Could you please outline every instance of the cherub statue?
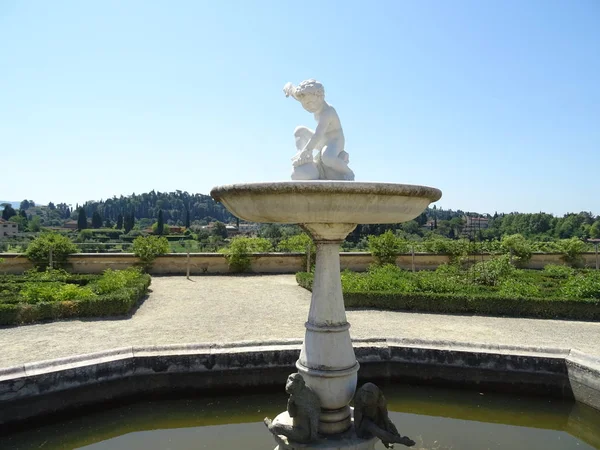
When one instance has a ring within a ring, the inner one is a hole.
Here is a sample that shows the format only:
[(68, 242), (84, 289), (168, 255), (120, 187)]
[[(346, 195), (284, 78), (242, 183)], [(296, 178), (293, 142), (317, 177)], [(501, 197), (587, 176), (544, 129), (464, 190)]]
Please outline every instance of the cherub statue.
[[(303, 126), (296, 127), (294, 134), (298, 152), (293, 159), (292, 180), (314, 180), (318, 179), (331, 180), (354, 180), (354, 172), (348, 167), (349, 155), (344, 149), (346, 143), (339, 118), (334, 108), (325, 101), (325, 94), (323, 84), (313, 79), (302, 81), (297, 87), (288, 82), (284, 87), (284, 92), (287, 97), (291, 96), (300, 102), (305, 110), (314, 114), (317, 124), (315, 131)], [(317, 154), (313, 159), (313, 150), (317, 150)]]
[(354, 425), (357, 436), (361, 438), (370, 438), (374, 436), (380, 439), (386, 448), (393, 448), (394, 443), (402, 444), (409, 447), (415, 445), (415, 442), (406, 436), (401, 436), (394, 425), (388, 417), (387, 404), (382, 392), (374, 383), (365, 383), (357, 392), (355, 397), (354, 416)]
[[(295, 373), (288, 376), (286, 387), (286, 391), (289, 395), (287, 406), (287, 411), (292, 420), (292, 426), (279, 423), (274, 423), (269, 418), (265, 418), (264, 422), (269, 430), (274, 436), (281, 449), (295, 448), (292, 443), (306, 444), (314, 441), (318, 439), (318, 430), (320, 411), (320, 401), (316, 393), (307, 386), (301, 374)], [(280, 436), (284, 436), (288, 438), (287, 444)]]

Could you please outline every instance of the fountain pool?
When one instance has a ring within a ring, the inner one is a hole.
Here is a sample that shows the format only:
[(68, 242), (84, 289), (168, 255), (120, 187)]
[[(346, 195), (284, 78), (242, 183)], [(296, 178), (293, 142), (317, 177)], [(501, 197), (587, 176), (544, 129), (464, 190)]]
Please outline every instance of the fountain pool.
[[(20, 450), (40, 449), (139, 450), (235, 449), (264, 450), (273, 448), (272, 437), (264, 431), (263, 416), (277, 414), (286, 398), (285, 393), (279, 390), (244, 394), (209, 396), (191, 396), (147, 399), (101, 407), (82, 416), (63, 416), (60, 421), (41, 423), (0, 436), (0, 448)], [(381, 386), (385, 391), (391, 418), (397, 425), (400, 432), (410, 429), (411, 437), (418, 443), (412, 448), (432, 450), (530, 449), (535, 448), (547, 450), (583, 450), (600, 449), (600, 412), (576, 402), (551, 398), (508, 395), (504, 394), (432, 387), (390, 384)], [(384, 449), (383, 445), (378, 443), (376, 449)]]

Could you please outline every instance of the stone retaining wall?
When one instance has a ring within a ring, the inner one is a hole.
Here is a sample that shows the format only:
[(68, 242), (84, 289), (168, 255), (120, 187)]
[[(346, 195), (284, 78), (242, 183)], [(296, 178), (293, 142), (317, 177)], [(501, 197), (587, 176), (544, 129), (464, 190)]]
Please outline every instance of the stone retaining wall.
[[(70, 271), (77, 273), (100, 273), (108, 268), (121, 269), (133, 266), (138, 259), (131, 253), (90, 253), (69, 255)], [(255, 273), (295, 273), (306, 269), (306, 259), (303, 253), (258, 253), (251, 256), (251, 271)], [(212, 274), (229, 273), (227, 259), (220, 253), (192, 253), (189, 257), (190, 274), (195, 275), (207, 273)], [(397, 256), (397, 265), (410, 271), (414, 266), (414, 270), (433, 270), (440, 265), (449, 262), (448, 256), (444, 255), (419, 253), (415, 255), (405, 254)], [(177, 253), (158, 257), (149, 273), (157, 275), (186, 275), (188, 260), (187, 254)], [(341, 270), (365, 271), (374, 261), (370, 253), (349, 252), (340, 254)], [(0, 266), (0, 273), (19, 274), (34, 267), (23, 254), (0, 254), (4, 261)], [(541, 269), (548, 264), (563, 264), (560, 254), (534, 254), (526, 268)], [(596, 257), (594, 253), (584, 253), (583, 257), (585, 266), (594, 268)], [(489, 259), (491, 255), (478, 255), (471, 258), (476, 261)]]
[[(0, 370), (0, 426), (42, 415), (135, 395), (158, 392), (173, 393), (179, 390), (210, 390), (213, 394), (219, 390), (244, 389), (268, 386), (284, 386), (287, 374), (294, 372), (301, 345), (299, 339), (269, 342), (243, 342), (235, 344), (197, 344), (148, 347), (129, 347), (92, 354), (35, 363)], [(482, 390), (537, 394), (562, 398), (572, 398), (600, 410), (600, 360), (575, 350), (556, 348), (519, 347), (401, 339), (366, 339), (353, 341), (356, 356), (361, 366), (358, 377), (362, 380), (395, 381)]]

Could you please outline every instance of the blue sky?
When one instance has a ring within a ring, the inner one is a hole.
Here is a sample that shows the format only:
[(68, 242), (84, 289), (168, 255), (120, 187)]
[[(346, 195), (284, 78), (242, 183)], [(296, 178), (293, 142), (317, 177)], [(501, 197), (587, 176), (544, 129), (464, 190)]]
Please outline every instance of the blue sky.
[(324, 1), (316, 2), (252, 1), (46, 1), (0, 0), (0, 199), (74, 203), (135, 192), (184, 190), (207, 194), (214, 185), (238, 182), (288, 180), (295, 148), (292, 133), (297, 125), (315, 126), (312, 116), (281, 92), (284, 84), (314, 77), (324, 83), (327, 100), (336, 107), (346, 134), (346, 147), (358, 180), (431, 185), (444, 191), (439, 207), (482, 212), (507, 211), (562, 213), (587, 210), (600, 215), (600, 4), (597, 0), (555, 1)]

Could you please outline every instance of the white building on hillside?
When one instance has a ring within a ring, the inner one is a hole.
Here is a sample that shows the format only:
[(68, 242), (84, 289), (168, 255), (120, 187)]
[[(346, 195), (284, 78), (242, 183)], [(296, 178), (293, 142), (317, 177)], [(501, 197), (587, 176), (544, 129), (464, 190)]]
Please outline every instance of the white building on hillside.
[(0, 218), (0, 239), (2, 239), (6, 237), (12, 237), (17, 235), (18, 231), (18, 226), (16, 223), (10, 222)]

